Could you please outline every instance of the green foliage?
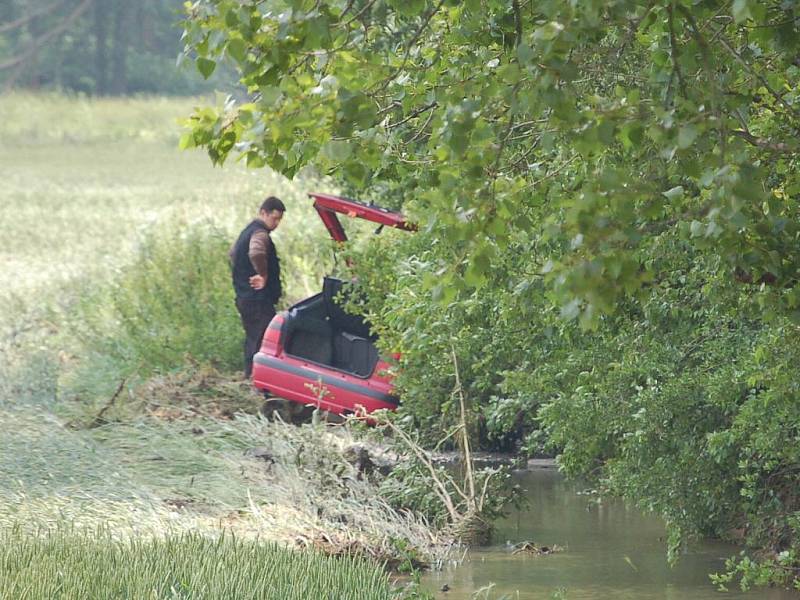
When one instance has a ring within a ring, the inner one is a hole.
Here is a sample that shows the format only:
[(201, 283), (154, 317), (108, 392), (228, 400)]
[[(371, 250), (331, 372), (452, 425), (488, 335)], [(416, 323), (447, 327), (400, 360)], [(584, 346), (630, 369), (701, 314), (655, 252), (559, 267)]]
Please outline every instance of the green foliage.
[[(435, 301), (425, 279), (433, 279), (453, 252), (431, 232), (384, 239), (352, 255), (361, 301), (355, 304), (376, 324), (385, 352), (401, 352), (397, 381), (403, 391), (403, 410), (433, 441), (454, 421), (453, 392), (455, 384), (453, 349), (476, 425), (474, 434), (487, 447), (512, 447), (521, 443), (525, 452), (559, 451), (561, 468), (569, 475), (599, 478), (605, 488), (663, 516), (669, 525), (669, 552), (674, 560), (680, 547), (697, 534), (744, 541), (752, 550), (789, 551), (795, 546), (791, 522), (799, 508), (798, 499), (797, 376), (793, 364), (800, 360), (796, 326), (787, 319), (762, 322), (758, 295), (749, 294), (747, 288), (731, 288), (715, 262), (667, 232), (650, 239), (646, 255), (659, 272), (646, 301), (627, 304), (590, 334), (563, 320), (549, 306), (541, 285), (513, 287), (513, 275), (536, 248), (520, 238), (493, 262), (492, 278), (480, 292), (456, 291), (448, 302)], [(398, 500), (425, 511), (435, 504), (431, 495), (417, 494), (425, 474), (409, 465), (396, 474), (403, 484), (393, 491)]]
[[(350, 255), (356, 282), (352, 309), (364, 312), (380, 337), (379, 342), (387, 356), (398, 352), (401, 357), (395, 381), (402, 393), (404, 411), (411, 415), (424, 432), (431, 432), (428, 442), (435, 443), (457, 418), (458, 408), (455, 395), (457, 369), (473, 425), (473, 433), (487, 448), (512, 449), (522, 433), (533, 428), (536, 402), (526, 403), (505, 393), (505, 383), (524, 374), (528, 361), (532, 361), (549, 334), (520, 326), (521, 321), (536, 318), (557, 320), (552, 311), (547, 311), (538, 295), (542, 287), (509, 290), (520, 255), (511, 253), (498, 257), (494, 265), (491, 282), (478, 293), (466, 289), (460, 294), (455, 290), (425, 284), (434, 281), (446, 264), (453, 249), (437, 239), (437, 232), (421, 232), (412, 236), (402, 233), (384, 237)], [(437, 299), (450, 295), (446, 302)]]
[(775, 284), (764, 298), (764, 313), (795, 314), (798, 307), (797, 196), (797, 137), (792, 133), (800, 124), (796, 100), (800, 70), (794, 61), (800, 40), (792, 7), (777, 3), (737, 3), (733, 10), (718, 1), (687, 6), (666, 2), (647, 5), (631, 2), (565, 4), (557, 1), (529, 4), (506, 0), (455, 3), (428, 1), (414, 3), (326, 1), (322, 3), (204, 0), (187, 5), (186, 50), (206, 73), (217, 61), (229, 61), (236, 69), (251, 99), (198, 110), (191, 118), (186, 143), (206, 147), (216, 163), (233, 153), (291, 176), (304, 165), (312, 163), (362, 191), (378, 184), (428, 227), (437, 227), (447, 243), (462, 242), (465, 249), (438, 276), (439, 285), (478, 288), (488, 282), (496, 253), (505, 251), (517, 231), (551, 241), (549, 248), (534, 259), (532, 272), (515, 278), (523, 284), (544, 274), (563, 315), (591, 328), (625, 298), (646, 296), (656, 273), (640, 251), (650, 235), (668, 229), (708, 255), (721, 257), (717, 268), (740, 279)]
[(83, 331), (85, 346), (88, 352), (111, 359), (124, 366), (123, 371), (132, 371), (142, 375), (182, 368), (190, 361), (210, 364), (233, 371), (240, 362), (241, 329), (233, 303), (227, 254), (230, 243), (229, 235), (203, 223), (179, 227), (174, 225), (151, 234), (144, 241), (134, 262), (119, 272), (114, 280), (82, 300), (74, 320), (75, 327)]
[(169, 535), (161, 539), (136, 539), (121, 541), (101, 531), (94, 535), (57, 530), (36, 538), (16, 530), (0, 532), (0, 586), (9, 597), (102, 599), (113, 597), (142, 598), (197, 598), (250, 597), (282, 599), (337, 598), (390, 599), (399, 595), (389, 580), (389, 576), (379, 565), (351, 557), (332, 557), (313, 552), (293, 551), (279, 545), (223, 535), (215, 539), (193, 534)]
[(477, 435), (486, 445), (511, 446), (520, 438), (532, 453), (546, 440), (569, 474), (595, 474), (611, 489), (664, 516), (670, 527), (670, 555), (692, 535), (741, 533), (752, 549), (776, 553), (794, 549), (790, 520), (798, 509), (797, 422), (791, 407), (796, 406), (800, 261), (798, 50), (800, 35), (793, 5), (775, 2), (580, 2), (494, 0), (408, 3), (329, 0), (323, 2), (202, 0), (187, 7), (186, 50), (199, 60), (230, 61), (249, 97), (199, 109), (189, 119), (184, 145), (205, 147), (215, 163), (237, 154), (253, 166), (267, 165), (291, 177), (307, 163), (324, 170), (365, 198), (400, 207), (421, 225), (416, 239), (377, 244), (355, 257), (363, 310), (379, 330), (384, 351), (399, 351), (404, 410), (428, 431), (445, 431), (454, 420), (453, 393), (458, 368)]
[(740, 588), (745, 592), (755, 586), (782, 586), (787, 587), (792, 585), (796, 589), (800, 590), (800, 584), (795, 575), (798, 559), (796, 549), (782, 551), (774, 557), (761, 560), (754, 560), (742, 552), (739, 557), (729, 558), (725, 563), (726, 572), (711, 575), (712, 582), (716, 584), (721, 591), (728, 591), (728, 585), (738, 578)]
[[(541, 369), (527, 384), (549, 397), (539, 414), (552, 448), (561, 448), (560, 464), (568, 474), (593, 474), (602, 479), (606, 488), (664, 516), (670, 531), (669, 548), (671, 558), (676, 560), (678, 548), (693, 536), (708, 535), (744, 542), (753, 552), (794, 552), (796, 541), (792, 524), (800, 508), (798, 490), (797, 417), (797, 375), (791, 367), (799, 353), (796, 325), (783, 321), (766, 326), (758, 319), (759, 310), (750, 299), (720, 292), (720, 285), (699, 262), (684, 265), (659, 282), (660, 296), (601, 328), (598, 334), (582, 340), (580, 347), (567, 348), (566, 358), (550, 367), (575, 369), (555, 375), (552, 368)], [(708, 305), (709, 295), (719, 299), (716, 305)]]

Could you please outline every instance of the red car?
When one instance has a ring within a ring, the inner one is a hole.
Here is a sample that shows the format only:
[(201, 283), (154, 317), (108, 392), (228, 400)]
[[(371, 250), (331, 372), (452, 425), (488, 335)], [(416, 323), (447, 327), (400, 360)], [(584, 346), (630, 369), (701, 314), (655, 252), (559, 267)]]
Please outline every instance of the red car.
[[(389, 364), (380, 357), (369, 328), (361, 317), (346, 313), (335, 299), (342, 287), (342, 280), (325, 276), (322, 292), (299, 302), (286, 311), (279, 312), (269, 324), (253, 364), (253, 384), (270, 395), (306, 405), (313, 405), (332, 413), (344, 415), (362, 411), (371, 412), (378, 409), (394, 409), (398, 405), (388, 371)], [(339, 213), (372, 221), (382, 225), (408, 230), (416, 229), (401, 214), (373, 205), (324, 194), (310, 194), (316, 209), (334, 240), (344, 242), (348, 239), (338, 218)]]

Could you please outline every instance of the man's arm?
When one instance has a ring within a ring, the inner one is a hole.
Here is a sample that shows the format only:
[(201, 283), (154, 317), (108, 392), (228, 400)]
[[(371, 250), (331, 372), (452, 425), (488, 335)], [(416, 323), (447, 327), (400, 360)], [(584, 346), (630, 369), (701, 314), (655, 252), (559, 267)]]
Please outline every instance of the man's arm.
[(271, 250), (271, 239), (266, 231), (260, 230), (252, 234), (249, 242), (248, 255), (250, 261), (257, 274), (250, 279), (251, 286), (255, 289), (261, 289), (266, 285), (268, 278), (268, 255)]

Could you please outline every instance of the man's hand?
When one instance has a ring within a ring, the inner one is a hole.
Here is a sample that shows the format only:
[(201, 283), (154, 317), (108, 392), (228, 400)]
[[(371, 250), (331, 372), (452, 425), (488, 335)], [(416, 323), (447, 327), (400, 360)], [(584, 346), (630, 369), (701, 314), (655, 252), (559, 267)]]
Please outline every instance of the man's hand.
[(264, 277), (260, 275), (255, 275), (249, 278), (249, 282), (252, 288), (256, 290), (260, 290), (264, 288), (266, 281)]

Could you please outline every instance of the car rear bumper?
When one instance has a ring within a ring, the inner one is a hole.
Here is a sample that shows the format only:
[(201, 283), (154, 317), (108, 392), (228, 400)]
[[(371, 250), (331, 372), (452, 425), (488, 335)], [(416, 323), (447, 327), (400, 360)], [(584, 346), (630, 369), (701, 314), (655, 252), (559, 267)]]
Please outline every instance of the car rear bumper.
[(324, 409), (338, 414), (356, 412), (361, 408), (367, 412), (382, 409), (395, 409), (400, 402), (391, 392), (391, 387), (385, 384), (379, 385), (344, 374), (335, 372), (315, 364), (284, 357), (279, 358), (259, 352), (254, 356), (253, 381), (257, 388), (268, 390), (273, 395), (304, 404), (318, 405)]

